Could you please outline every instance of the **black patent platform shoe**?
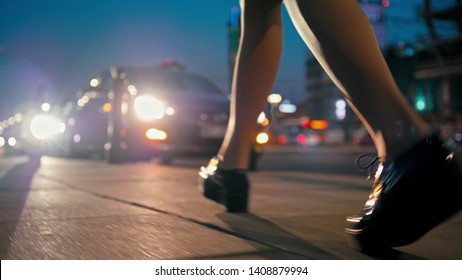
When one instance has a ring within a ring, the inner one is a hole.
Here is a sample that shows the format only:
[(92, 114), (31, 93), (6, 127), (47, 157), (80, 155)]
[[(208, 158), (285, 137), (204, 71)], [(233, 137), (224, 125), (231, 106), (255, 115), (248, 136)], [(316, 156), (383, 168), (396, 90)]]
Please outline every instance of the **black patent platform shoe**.
[(241, 170), (222, 170), (218, 168), (219, 160), (215, 157), (210, 160), (207, 166), (201, 166), (199, 173), (199, 188), (205, 197), (222, 205), (226, 208), (228, 212), (246, 212), (247, 210), (249, 191), (249, 184), (246, 173)]
[(348, 217), (346, 232), (353, 236), (361, 251), (377, 251), (409, 244), (417, 240), (433, 228), (460, 210), (462, 203), (461, 195), (460, 167), (454, 158), (454, 154), (445, 143), (436, 136), (432, 136), (422, 141), (393, 161), (380, 163), (377, 170), (372, 190), (361, 214), (354, 217)]

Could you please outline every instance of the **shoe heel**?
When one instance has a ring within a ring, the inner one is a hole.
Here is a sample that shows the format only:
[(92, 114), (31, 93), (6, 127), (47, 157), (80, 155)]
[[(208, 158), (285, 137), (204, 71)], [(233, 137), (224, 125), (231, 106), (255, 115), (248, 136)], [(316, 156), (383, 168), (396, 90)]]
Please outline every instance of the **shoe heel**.
[(244, 194), (227, 194), (229, 195), (224, 195), (222, 198), (222, 203), (226, 208), (228, 212), (232, 212), (236, 213), (243, 212), (247, 212), (248, 199), (248, 195)]
[(224, 206), (228, 212), (246, 212), (247, 210), (249, 185), (246, 174), (242, 171), (237, 169), (229, 170), (217, 170), (218, 160), (212, 159), (207, 167), (201, 167), (199, 173), (199, 189), (205, 197)]

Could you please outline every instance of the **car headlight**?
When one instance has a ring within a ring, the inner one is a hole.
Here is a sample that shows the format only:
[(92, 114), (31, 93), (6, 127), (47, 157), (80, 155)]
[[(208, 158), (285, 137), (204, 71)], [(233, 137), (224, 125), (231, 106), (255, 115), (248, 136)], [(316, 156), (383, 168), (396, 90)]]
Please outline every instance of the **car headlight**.
[(256, 137), (256, 143), (261, 145), (265, 144), (269, 142), (269, 135), (265, 132), (260, 132)]
[(16, 146), (17, 142), (16, 138), (14, 137), (9, 137), (7, 142), (9, 146), (14, 147)]
[(30, 130), (33, 136), (39, 140), (43, 140), (51, 137), (57, 134), (64, 132), (65, 128), (64, 123), (50, 116), (46, 115), (36, 115), (31, 121), (30, 126)]
[(149, 95), (144, 95), (140, 96), (137, 96), (134, 101), (134, 109), (136, 114), (138, 118), (144, 121), (149, 121), (163, 118), (165, 111), (165, 107), (163, 103), (154, 97)]

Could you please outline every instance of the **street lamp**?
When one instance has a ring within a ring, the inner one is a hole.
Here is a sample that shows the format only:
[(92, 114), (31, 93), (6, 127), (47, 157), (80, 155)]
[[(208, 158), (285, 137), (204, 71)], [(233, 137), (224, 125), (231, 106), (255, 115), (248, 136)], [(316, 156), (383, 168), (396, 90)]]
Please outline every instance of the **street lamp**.
[(273, 129), (277, 122), (278, 114), (278, 103), (279, 105), (282, 101), (282, 97), (280, 94), (276, 93), (272, 93), (267, 97), (267, 101), (271, 106), (272, 123)]
[(336, 113), (337, 120), (339, 120), (340, 121), (345, 119), (346, 115), (346, 102), (342, 99), (338, 99), (335, 104), (336, 108), (335, 115)]

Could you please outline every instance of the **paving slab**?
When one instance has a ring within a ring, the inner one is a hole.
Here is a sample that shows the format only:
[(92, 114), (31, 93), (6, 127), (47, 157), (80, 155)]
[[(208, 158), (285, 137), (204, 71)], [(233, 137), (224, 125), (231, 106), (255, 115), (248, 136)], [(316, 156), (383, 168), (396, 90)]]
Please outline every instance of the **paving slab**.
[(4, 259), (370, 259), (381, 258), (404, 259), (462, 259), (462, 215), (457, 215), (412, 245), (399, 248), (387, 256), (370, 256), (357, 251), (349, 245), (349, 237), (344, 233), (345, 217), (358, 211), (369, 193), (369, 183), (363, 177), (344, 175), (331, 175), (294, 171), (261, 171), (250, 173), (252, 188), (249, 213), (239, 214), (226, 213), (222, 207), (203, 198), (197, 188), (197, 167), (201, 162), (168, 166), (152, 163), (139, 163), (111, 165), (95, 160), (72, 160), (59, 158), (43, 157), (40, 166), (31, 166), (20, 161), (0, 179), (0, 256)]

